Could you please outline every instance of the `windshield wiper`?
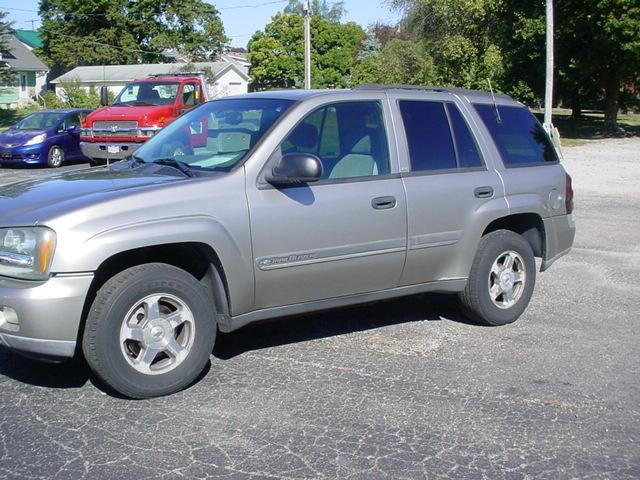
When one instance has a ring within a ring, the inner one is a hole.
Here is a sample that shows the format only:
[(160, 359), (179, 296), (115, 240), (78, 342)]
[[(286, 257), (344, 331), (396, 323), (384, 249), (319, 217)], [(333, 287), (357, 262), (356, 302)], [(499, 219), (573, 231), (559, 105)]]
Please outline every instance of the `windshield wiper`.
[[(176, 159), (171, 157), (163, 158), (155, 159), (149, 163), (154, 163), (162, 165), (169, 166), (175, 168), (190, 177), (194, 177), (194, 172), (192, 171), (192, 167), (187, 163)], [(132, 157), (138, 162), (138, 157)]]

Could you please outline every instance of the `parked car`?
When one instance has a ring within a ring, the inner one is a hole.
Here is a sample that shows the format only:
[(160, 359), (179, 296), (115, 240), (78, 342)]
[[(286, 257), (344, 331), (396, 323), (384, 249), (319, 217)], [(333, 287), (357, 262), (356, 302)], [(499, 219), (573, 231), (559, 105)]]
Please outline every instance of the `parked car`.
[(140, 147), (130, 159), (101, 168), (11, 185), (0, 190), (0, 340), (9, 347), (33, 356), (63, 359), (82, 351), (94, 374), (123, 395), (141, 399), (175, 392), (191, 384), (207, 364), (218, 331), (229, 332), (259, 320), (426, 292), (457, 293), (464, 311), (474, 320), (493, 326), (514, 322), (526, 309), (534, 289), (537, 256), (543, 272), (571, 248), (575, 234), (572, 185), (545, 130), (523, 105), (506, 96), (466, 90), (378, 86), (344, 91), (270, 91), (212, 101), (184, 114)]
[(208, 87), (202, 72), (183, 72), (164, 75), (151, 75), (146, 78), (134, 80), (125, 85), (110, 106), (106, 106), (107, 92), (101, 95), (105, 105), (88, 115), (82, 125), (80, 147), (85, 156), (95, 165), (121, 160), (132, 155), (145, 142), (154, 136), (157, 132), (183, 114), (208, 99)]
[(85, 109), (62, 109), (60, 110), (45, 110), (32, 113), (4, 132), (0, 133), (0, 164), (19, 164), (44, 165), (54, 168), (61, 166), (65, 160), (84, 158), (79, 146), (80, 134), (80, 119), (92, 111)]

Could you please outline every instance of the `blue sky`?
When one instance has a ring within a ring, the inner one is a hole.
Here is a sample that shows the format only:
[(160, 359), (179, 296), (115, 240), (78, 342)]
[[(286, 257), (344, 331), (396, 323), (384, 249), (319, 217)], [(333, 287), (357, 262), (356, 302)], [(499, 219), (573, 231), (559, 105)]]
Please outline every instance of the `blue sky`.
[[(226, 33), (230, 37), (232, 46), (245, 46), (253, 33), (257, 30), (262, 29), (275, 13), (282, 10), (287, 5), (287, 0), (221, 0), (213, 3), (220, 10)], [(345, 0), (347, 14), (344, 20), (357, 22), (364, 27), (379, 20), (390, 23), (397, 21), (399, 17), (398, 12), (392, 10), (384, 0)], [(18, 3), (14, 0), (0, 0), (0, 9), (8, 13), (8, 19), (15, 22), (14, 28), (23, 29), (31, 29), (31, 19), (37, 20), (38, 0), (22, 0)], [(35, 27), (39, 27), (39, 21), (35, 21)]]

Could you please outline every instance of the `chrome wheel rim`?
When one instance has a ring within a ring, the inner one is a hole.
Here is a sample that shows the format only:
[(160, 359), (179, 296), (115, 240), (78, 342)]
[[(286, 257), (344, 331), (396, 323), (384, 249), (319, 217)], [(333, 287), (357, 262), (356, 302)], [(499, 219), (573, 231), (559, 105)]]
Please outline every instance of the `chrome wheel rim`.
[(120, 331), (120, 343), (121, 351), (129, 365), (143, 374), (152, 375), (164, 374), (178, 367), (187, 357), (193, 345), (195, 336), (195, 324), (192, 312), (184, 302), (175, 296), (163, 293), (159, 293), (145, 297), (135, 304), (128, 312), (123, 320)]
[(50, 155), (51, 159), (51, 164), (56, 167), (60, 165), (62, 161), (62, 152), (60, 148), (56, 147), (55, 146), (52, 150)]
[(502, 309), (506, 309), (510, 308), (516, 304), (522, 296), (526, 285), (526, 272), (524, 260), (521, 255), (514, 251), (505, 251), (499, 255), (493, 263), (489, 276), (488, 287), (489, 291), (489, 295), (494, 305)]

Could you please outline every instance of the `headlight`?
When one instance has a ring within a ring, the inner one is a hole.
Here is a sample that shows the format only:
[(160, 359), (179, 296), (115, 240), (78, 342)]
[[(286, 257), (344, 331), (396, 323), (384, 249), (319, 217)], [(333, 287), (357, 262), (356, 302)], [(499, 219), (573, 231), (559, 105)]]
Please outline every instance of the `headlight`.
[(34, 145), (42, 143), (46, 140), (47, 136), (46, 132), (41, 134), (37, 135), (29, 140), (23, 145), (27, 146)]
[(0, 229), (0, 276), (5, 276), (31, 280), (42, 280), (47, 279), (56, 244), (56, 235), (51, 229), (44, 227), (35, 227), (31, 228), (12, 228)]

